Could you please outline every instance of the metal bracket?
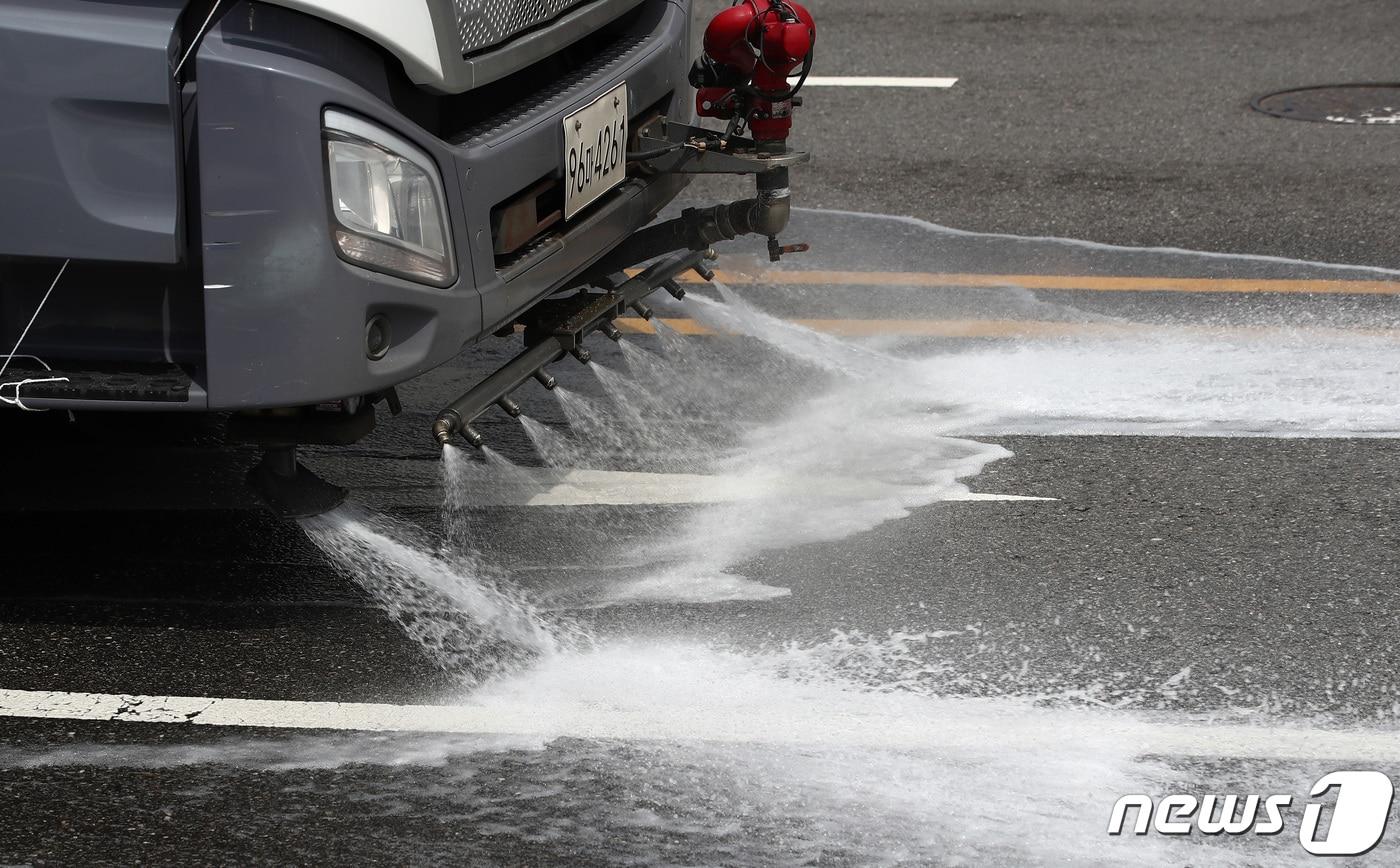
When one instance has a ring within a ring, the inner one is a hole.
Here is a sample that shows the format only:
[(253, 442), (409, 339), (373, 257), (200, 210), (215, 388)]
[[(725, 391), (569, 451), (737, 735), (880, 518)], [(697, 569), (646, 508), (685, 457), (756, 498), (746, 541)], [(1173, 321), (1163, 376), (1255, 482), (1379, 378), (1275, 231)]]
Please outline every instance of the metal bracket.
[(584, 291), (564, 298), (546, 300), (537, 304), (525, 320), (525, 344), (530, 346), (550, 338), (555, 339), (562, 350), (569, 351), (579, 346), (591, 326), (621, 316), (626, 310), (626, 300), (614, 290), (597, 293)]
[(809, 162), (812, 155), (803, 151), (764, 152), (754, 140), (737, 136), (726, 137), (720, 132), (669, 120), (663, 117), (654, 120), (639, 130), (636, 154), (658, 154), (639, 161), (656, 173), (705, 174), (756, 174)]

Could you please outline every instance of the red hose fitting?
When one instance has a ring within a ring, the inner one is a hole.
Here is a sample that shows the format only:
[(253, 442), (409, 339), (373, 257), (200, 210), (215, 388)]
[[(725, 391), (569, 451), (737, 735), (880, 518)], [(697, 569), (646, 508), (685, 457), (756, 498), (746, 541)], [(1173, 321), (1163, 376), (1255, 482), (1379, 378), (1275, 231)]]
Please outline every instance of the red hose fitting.
[(703, 54), (691, 72), (691, 83), (697, 87), (697, 112), (700, 116), (724, 119), (742, 118), (752, 132), (753, 139), (761, 143), (783, 143), (789, 136), (794, 98), (802, 83), (790, 84), (789, 79), (800, 67), (803, 78), (810, 69), (816, 33), (814, 19), (804, 6), (788, 0), (744, 0), (716, 15), (707, 26), (703, 39)]

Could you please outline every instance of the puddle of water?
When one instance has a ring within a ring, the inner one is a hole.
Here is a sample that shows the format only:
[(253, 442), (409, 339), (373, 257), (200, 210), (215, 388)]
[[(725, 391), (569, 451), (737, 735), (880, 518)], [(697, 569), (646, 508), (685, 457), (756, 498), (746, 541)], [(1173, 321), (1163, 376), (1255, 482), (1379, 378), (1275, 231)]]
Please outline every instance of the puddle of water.
[(975, 429), (982, 433), (1324, 436), (1392, 435), (1400, 430), (1400, 341), (1363, 336), (1323, 338), (1301, 334), (1278, 334), (1270, 337), (1201, 339), (1150, 335), (1130, 340), (1063, 340), (1027, 343), (1011, 348), (986, 348), (947, 353), (923, 362), (926, 381), (941, 396), (979, 408), (984, 419)]

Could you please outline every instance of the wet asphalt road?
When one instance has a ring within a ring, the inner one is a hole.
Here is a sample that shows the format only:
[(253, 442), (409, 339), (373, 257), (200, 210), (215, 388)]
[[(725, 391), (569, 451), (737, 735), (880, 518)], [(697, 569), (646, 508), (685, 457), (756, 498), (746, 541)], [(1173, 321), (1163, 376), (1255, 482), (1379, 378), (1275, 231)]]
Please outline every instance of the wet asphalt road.
[[(1375, 727), (1378, 747), (1399, 713), (1395, 629), (1397, 442), (1393, 437), (1394, 336), (1246, 338), (1235, 355), (1160, 332), (1178, 324), (1393, 329), (1395, 296), (892, 289), (755, 285), (744, 294), (760, 307), (790, 318), (984, 319), (1151, 326), (1122, 344), (1028, 345), (1016, 337), (879, 339), (897, 357), (939, 356), (950, 374), (922, 398), (936, 416), (968, 379), (995, 396), (1006, 418), (957, 425), (928, 439), (968, 435), (1013, 452), (966, 481), (975, 492), (1053, 497), (1053, 501), (950, 502), (918, 497), (882, 522), (880, 498), (820, 504), (824, 534), (774, 523), (771, 549), (735, 548), (739, 590), (708, 601), (689, 584), (623, 602), (606, 594), (647, 572), (650, 555), (711, 515), (720, 528), (764, 520), (762, 513), (677, 506), (472, 507), (473, 543), (547, 610), (632, 653), (582, 672), (602, 686), (526, 681), (548, 716), (554, 687), (600, 715), (637, 697), (700, 719), (697, 747), (565, 733), (543, 750), (431, 737), (0, 717), (0, 862), (21, 864), (404, 863), (835, 863), (968, 861), (1017, 865), (1093, 853), (1097, 859), (1208, 863), (1225, 853), (1257, 865), (1300, 855), (1295, 842), (1244, 840), (1217, 849), (1100, 851), (1093, 832), (1054, 849), (1061, 828), (1100, 830), (1116, 792), (1297, 792), (1338, 763), (1210, 754), (1093, 779), (1060, 816), (1031, 807), (1024, 827), (978, 821), (998, 803), (1029, 804), (1060, 756), (1004, 743), (1003, 763), (874, 751), (767, 752), (762, 740), (721, 750), (704, 746), (715, 684), (670, 676), (692, 656), (721, 670), (734, 661), (806, 676), (834, 671), (876, 692), (1121, 710), (1164, 719)], [(821, 18), (824, 74), (960, 75), (951, 92), (813, 91), (800, 127), (820, 159), (794, 186), (812, 207), (910, 215), (961, 228), (1393, 266), (1397, 131), (1292, 124), (1249, 113), (1247, 97), (1291, 84), (1387, 77), (1397, 13), (1365, 1), (1325, 10), (1306, 5), (942, 5), (936, 11), (832, 9)], [(0, 615), (0, 689), (378, 703), (451, 703), (468, 694), (457, 673), (443, 671), (297, 528), (258, 511), (237, 483), (252, 455), (201, 448), (143, 449), (140, 423), (83, 428), (26, 418), (0, 503), (7, 551)], [(973, 245), (892, 225), (811, 218), (797, 225), (837, 240), (801, 268), (1317, 278), (1293, 266), (1030, 253), (1014, 241)], [(437, 532), (443, 490), (426, 423), (460, 383), (506, 358), (504, 341), (433, 372), (404, 390), (407, 412), (352, 450), (315, 452), (308, 460), (326, 477), (357, 485), (357, 502)], [(776, 376), (777, 409), (763, 407), (764, 391), (735, 402), (767, 425), (815, 374), (758, 364), (753, 341), (697, 336), (737, 394), (745, 377)], [(883, 468), (862, 452), (816, 438), (792, 472), (836, 477)], [(879, 411), (832, 424), (924, 472)], [(635, 451), (597, 448), (598, 467), (671, 472), (675, 458), (649, 443)], [(539, 461), (515, 423), (491, 417), (481, 427), (495, 447), (523, 464)], [(827, 695), (786, 705), (793, 729), (816, 728), (848, 707)], [(721, 444), (746, 427), (743, 415), (696, 415), (693, 427)], [(557, 402), (537, 390), (523, 396), (530, 416), (567, 429)], [(602, 399), (591, 374), (560, 367), (565, 387)], [(931, 732), (959, 714), (928, 705)], [(1017, 393), (1011, 381), (1036, 374), (1036, 395)], [(756, 600), (752, 587), (786, 588), (788, 596)], [(770, 710), (757, 688), (737, 708)], [(1343, 765), (1400, 771), (1359, 755)], [(1164, 436), (1126, 434), (1154, 424)], [(625, 367), (605, 345), (603, 364)]]
[[(794, 589), (790, 601), (702, 606), (655, 603), (579, 615), (604, 633), (639, 637), (693, 634), (743, 646), (827, 639), (832, 632), (954, 631), (939, 641), (961, 692), (1026, 693), (1093, 686), (1105, 702), (1134, 696), (1151, 707), (1194, 709), (1265, 705), (1307, 715), (1332, 713), (1344, 720), (1393, 715), (1396, 686), (1391, 614), (1382, 603), (1394, 581), (1396, 441), (1022, 436), (987, 438), (1016, 454), (975, 479), (976, 491), (1054, 496), (1055, 503), (934, 504), (855, 537), (770, 553), (743, 566), (745, 576)], [(7, 527), (20, 538), (47, 539), (62, 529), (84, 528), (83, 544), (63, 551), (29, 546), (16, 555), (7, 589), (5, 687), (18, 689), (318, 700), (409, 702), (428, 700), (454, 687), (294, 529), (257, 512), (212, 509), (180, 513), (155, 510), (41, 513), (12, 516)], [(602, 546), (580, 526), (597, 518), (639, 520), (671, 510), (519, 507), (481, 509), (481, 548), (533, 585), (547, 569), (616, 568), (589, 559)], [(390, 511), (433, 528), (439, 519), (425, 478), (421, 506), (395, 506)], [(1189, 664), (1196, 677), (1174, 696), (1155, 695), (1154, 689)], [(607, 534), (607, 543), (644, 543), (625, 526)], [(382, 475), (380, 460), (343, 458), (326, 468), (363, 463)], [(1345, 479), (1365, 467), (1365, 482)]]

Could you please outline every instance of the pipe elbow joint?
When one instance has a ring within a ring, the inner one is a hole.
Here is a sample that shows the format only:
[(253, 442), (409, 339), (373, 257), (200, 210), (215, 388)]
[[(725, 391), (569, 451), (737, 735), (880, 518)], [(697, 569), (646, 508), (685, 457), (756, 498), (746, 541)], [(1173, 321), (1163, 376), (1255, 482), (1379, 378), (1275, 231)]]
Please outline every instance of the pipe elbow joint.
[(787, 226), (790, 220), (791, 210), (790, 198), (786, 194), (781, 197), (768, 199), (760, 198), (755, 207), (752, 221), (754, 233), (771, 237), (780, 234)]

